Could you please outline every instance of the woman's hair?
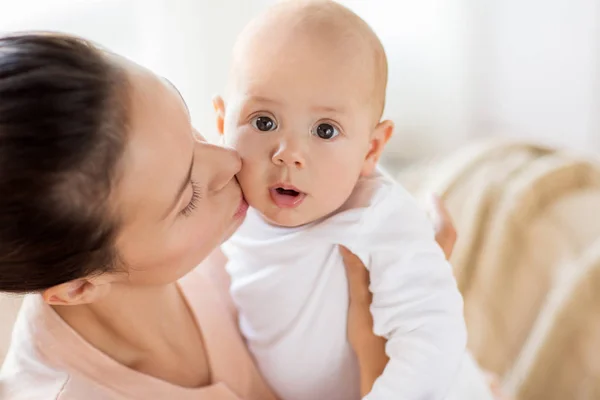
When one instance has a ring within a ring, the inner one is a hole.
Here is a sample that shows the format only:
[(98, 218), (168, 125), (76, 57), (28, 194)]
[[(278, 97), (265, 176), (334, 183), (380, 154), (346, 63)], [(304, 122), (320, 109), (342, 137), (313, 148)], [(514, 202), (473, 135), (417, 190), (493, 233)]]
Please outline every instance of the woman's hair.
[(115, 235), (118, 221), (109, 203), (109, 198), (118, 178), (118, 164), (125, 147), (127, 120), (127, 74), (105, 53), (83, 39), (55, 34), (33, 33), (0, 37), (0, 291), (18, 293), (39, 291), (61, 283), (114, 269), (116, 264)]

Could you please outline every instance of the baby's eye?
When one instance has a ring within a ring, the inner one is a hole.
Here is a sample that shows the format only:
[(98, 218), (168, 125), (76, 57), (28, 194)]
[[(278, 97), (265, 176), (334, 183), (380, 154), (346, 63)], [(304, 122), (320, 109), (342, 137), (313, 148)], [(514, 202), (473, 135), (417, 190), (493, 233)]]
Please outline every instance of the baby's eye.
[(277, 129), (277, 125), (275, 121), (271, 118), (267, 116), (259, 116), (254, 118), (251, 122), (252, 126), (256, 129), (263, 132), (272, 131)]
[(318, 125), (313, 129), (313, 134), (317, 136), (322, 139), (328, 140), (333, 138), (340, 134), (339, 133), (339, 132), (337, 128), (336, 128), (332, 125), (328, 123), (322, 123)]

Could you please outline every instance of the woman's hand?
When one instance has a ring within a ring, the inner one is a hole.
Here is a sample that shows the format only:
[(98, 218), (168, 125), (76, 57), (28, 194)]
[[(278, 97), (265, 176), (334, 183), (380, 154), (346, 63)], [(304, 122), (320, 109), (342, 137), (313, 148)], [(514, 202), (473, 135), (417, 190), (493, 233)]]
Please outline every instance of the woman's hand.
[(457, 233), (449, 213), (440, 198), (435, 195), (431, 195), (428, 213), (430, 218), (433, 222), (435, 234), (435, 240), (444, 252), (446, 259), (450, 259), (453, 250), (457, 239)]
[[(361, 397), (365, 396), (370, 392), (375, 381), (382, 373), (389, 360), (385, 352), (386, 339), (373, 334), (373, 321), (370, 309), (372, 295), (369, 290), (369, 273), (359, 258), (341, 245), (340, 250), (346, 269), (349, 286), (348, 339), (358, 358), (360, 374), (360, 385)], [(449, 214), (438, 197), (433, 197), (431, 202), (430, 217), (433, 220), (436, 240), (448, 259), (451, 255), (457, 237), (455, 229)]]
[(386, 340), (382, 337), (375, 335), (373, 331), (373, 319), (370, 310), (372, 295), (369, 290), (369, 273), (360, 259), (344, 247), (340, 245), (340, 250), (346, 269), (349, 287), (349, 306), (347, 327), (348, 333), (348, 339), (358, 359), (360, 378), (360, 388), (361, 398), (369, 393), (375, 381), (382, 373), (389, 360), (385, 351)]

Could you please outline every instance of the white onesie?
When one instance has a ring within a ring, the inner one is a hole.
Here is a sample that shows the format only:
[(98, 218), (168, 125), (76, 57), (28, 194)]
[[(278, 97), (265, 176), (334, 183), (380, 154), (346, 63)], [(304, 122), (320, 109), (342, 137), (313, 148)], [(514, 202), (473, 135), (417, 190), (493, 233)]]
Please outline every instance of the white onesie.
[[(391, 360), (368, 396), (367, 400), (434, 400), (447, 398), (460, 381), (482, 380), (474, 366), (465, 367), (466, 330), (463, 315), (463, 303), (450, 267), (436, 242), (430, 221), (411, 196), (399, 185), (378, 171), (372, 177), (361, 179), (346, 204), (333, 216), (298, 228), (275, 227), (267, 223), (252, 209), (241, 228), (222, 248), (229, 260), (227, 268), (232, 280), (231, 293), (239, 312), (241, 329), (264, 377), (283, 400), (355, 400), (360, 398), (357, 360), (347, 340), (348, 291), (345, 271), (337, 245), (343, 244), (360, 257), (370, 271), (374, 332), (389, 339), (385, 349)], [(462, 388), (462, 393), (452, 397), (463, 400), (486, 400), (490, 396), (479, 394), (469, 398)]]

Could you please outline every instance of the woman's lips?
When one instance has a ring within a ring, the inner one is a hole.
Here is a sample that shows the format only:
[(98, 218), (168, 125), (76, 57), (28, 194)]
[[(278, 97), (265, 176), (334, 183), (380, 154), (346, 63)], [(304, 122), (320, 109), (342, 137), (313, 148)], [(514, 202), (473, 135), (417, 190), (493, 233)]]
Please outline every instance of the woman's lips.
[(241, 200), (239, 206), (235, 213), (234, 218), (237, 219), (241, 218), (245, 216), (249, 207), (249, 206), (244, 197), (242, 195)]

